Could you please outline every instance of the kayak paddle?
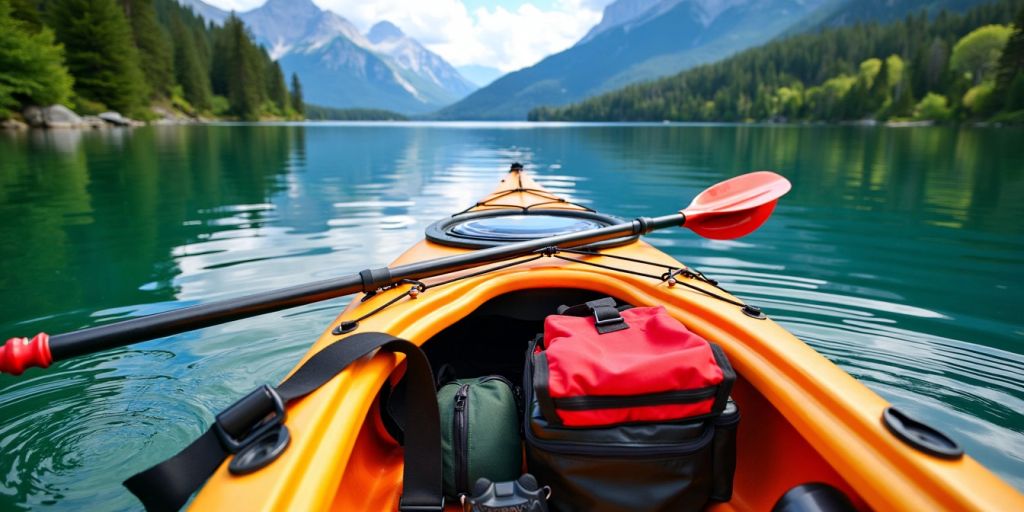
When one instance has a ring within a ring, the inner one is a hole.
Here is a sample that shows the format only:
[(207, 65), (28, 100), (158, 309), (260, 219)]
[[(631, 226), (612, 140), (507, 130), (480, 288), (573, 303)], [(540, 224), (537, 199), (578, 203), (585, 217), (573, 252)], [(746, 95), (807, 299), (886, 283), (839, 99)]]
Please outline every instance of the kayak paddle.
[(532, 254), (547, 247), (572, 248), (623, 237), (646, 234), (654, 230), (677, 226), (690, 228), (699, 235), (712, 239), (734, 239), (753, 232), (767, 220), (780, 197), (791, 189), (790, 181), (768, 170), (738, 176), (716, 184), (697, 195), (687, 208), (677, 213), (653, 218), (642, 217), (612, 226), (514, 243), (441, 258), (388, 268), (369, 269), (345, 276), (242, 297), (197, 305), (52, 336), (41, 333), (32, 338), (10, 338), (0, 349), (0, 373), (19, 375), (28, 367), (46, 367), (55, 361), (172, 335), (214, 325), (361, 292), (369, 292), (409, 279), (418, 280), (481, 265)]

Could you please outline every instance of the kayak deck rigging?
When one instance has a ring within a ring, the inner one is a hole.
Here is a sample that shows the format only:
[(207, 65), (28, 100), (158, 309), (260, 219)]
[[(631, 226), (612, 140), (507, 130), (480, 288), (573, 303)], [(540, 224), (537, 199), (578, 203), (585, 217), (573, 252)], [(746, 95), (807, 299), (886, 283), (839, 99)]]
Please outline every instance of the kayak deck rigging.
[[(340, 335), (349, 333), (357, 329), (360, 322), (380, 312), (406, 298), (416, 298), (421, 294), (431, 289), (466, 279), (477, 277), (516, 266), (533, 262), (546, 257), (605, 269), (657, 280), (665, 283), (670, 287), (679, 285), (739, 307), (748, 315), (760, 319), (767, 318), (759, 308), (694, 285), (678, 280), (681, 277), (702, 282), (724, 291), (716, 281), (708, 278), (701, 272), (683, 266), (675, 267), (656, 262), (586, 250), (559, 248), (553, 246), (536, 251), (536, 255), (489, 267), (476, 271), (429, 284), (416, 280), (409, 279), (366, 293), (359, 302), (366, 302), (382, 292), (408, 285), (406, 291), (391, 298), (374, 309), (355, 318), (341, 322), (332, 330), (332, 334)], [(581, 258), (568, 258), (559, 254), (564, 253), (588, 257), (603, 257), (661, 268), (665, 270), (661, 275), (598, 263)]]

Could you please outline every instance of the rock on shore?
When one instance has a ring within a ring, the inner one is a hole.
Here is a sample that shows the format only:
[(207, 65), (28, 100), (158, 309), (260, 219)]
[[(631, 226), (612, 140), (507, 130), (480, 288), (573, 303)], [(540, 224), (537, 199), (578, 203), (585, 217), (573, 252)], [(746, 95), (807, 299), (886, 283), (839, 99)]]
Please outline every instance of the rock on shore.
[(68, 128), (104, 128), (112, 126), (140, 126), (145, 123), (124, 117), (120, 113), (111, 111), (102, 113), (97, 116), (80, 116), (67, 107), (58, 104), (46, 107), (30, 106), (24, 109), (22, 115), (28, 125), (32, 127), (53, 129)]

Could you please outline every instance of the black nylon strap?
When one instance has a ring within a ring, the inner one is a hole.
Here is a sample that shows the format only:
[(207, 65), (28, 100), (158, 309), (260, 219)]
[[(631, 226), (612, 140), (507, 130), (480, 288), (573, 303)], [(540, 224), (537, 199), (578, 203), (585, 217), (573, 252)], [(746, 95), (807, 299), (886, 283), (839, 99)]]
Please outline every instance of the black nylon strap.
[[(356, 334), (326, 347), (311, 358), (276, 390), (286, 404), (310, 393), (326, 383), (352, 363), (378, 348), (406, 354), (409, 399), (404, 401), (407, 417), (417, 418), (417, 428), (405, 432), (404, 488), (401, 503), (404, 510), (442, 510), (442, 458), (439, 415), (429, 362), (419, 346), (384, 333), (369, 332)], [(229, 454), (216, 433), (215, 424), (183, 450), (171, 458), (129, 478), (123, 484), (139, 498), (148, 511), (174, 511), (180, 509), (194, 492), (212, 475)]]
[(603, 298), (572, 306), (560, 306), (557, 311), (559, 315), (576, 316), (588, 316), (593, 315), (595, 319), (595, 328), (600, 335), (625, 329), (629, 327), (622, 317), (614, 299), (610, 297)]

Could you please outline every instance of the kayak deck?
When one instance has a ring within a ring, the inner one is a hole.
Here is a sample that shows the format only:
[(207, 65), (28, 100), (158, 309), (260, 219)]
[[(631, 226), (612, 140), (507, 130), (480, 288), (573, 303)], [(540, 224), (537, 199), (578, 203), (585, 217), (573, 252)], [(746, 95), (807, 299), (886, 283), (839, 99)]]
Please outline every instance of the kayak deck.
[[(383, 331), (421, 345), (434, 360), (460, 343), (472, 354), (491, 354), (497, 364), (527, 342), (523, 332), (498, 324), (474, 337), (452, 335), (461, 327), (500, 322), (502, 310), (508, 318), (513, 307), (500, 304), (528, 303), (575, 295), (610, 296), (634, 305), (661, 305), (687, 328), (723, 347), (739, 376), (732, 392), (743, 418), (737, 437), (737, 464), (732, 501), (711, 506), (715, 510), (768, 510), (790, 488), (806, 482), (827, 482), (845, 493), (858, 509), (939, 510), (943, 509), (978, 510), (1009, 509), (1024, 510), (1024, 497), (968, 456), (952, 461), (927, 456), (903, 443), (887, 431), (880, 418), (887, 402), (771, 320), (746, 316), (738, 307), (691, 288), (618, 271), (554, 258), (545, 258), (479, 275), (479, 267), (423, 281), (428, 285), (461, 276), (469, 276), (402, 300), (361, 321), (355, 332)], [(388, 380), (395, 382), (401, 372), (401, 356), (382, 354), (355, 364), (308, 397), (289, 407), (287, 423), (293, 443), (271, 466), (245, 476), (230, 475), (224, 463), (191, 503), (194, 509), (293, 510), (396, 510), (402, 481), (402, 448), (391, 438), (379, 417), (378, 394)], [(580, 209), (584, 207), (553, 200), (530, 178), (514, 172), (490, 195), (470, 210), (521, 208)], [(327, 328), (298, 365), (325, 346), (345, 337), (330, 332), (342, 321), (356, 319), (408, 291), (408, 285), (381, 292), (362, 303), (358, 298)], [(643, 241), (602, 250), (605, 255), (619, 255), (682, 269), (683, 265)], [(392, 263), (398, 265), (467, 252), (422, 240)], [(602, 255), (572, 257), (626, 270), (649, 273), (651, 267)], [(720, 295), (724, 292), (700, 280), (680, 277), (688, 285)]]

